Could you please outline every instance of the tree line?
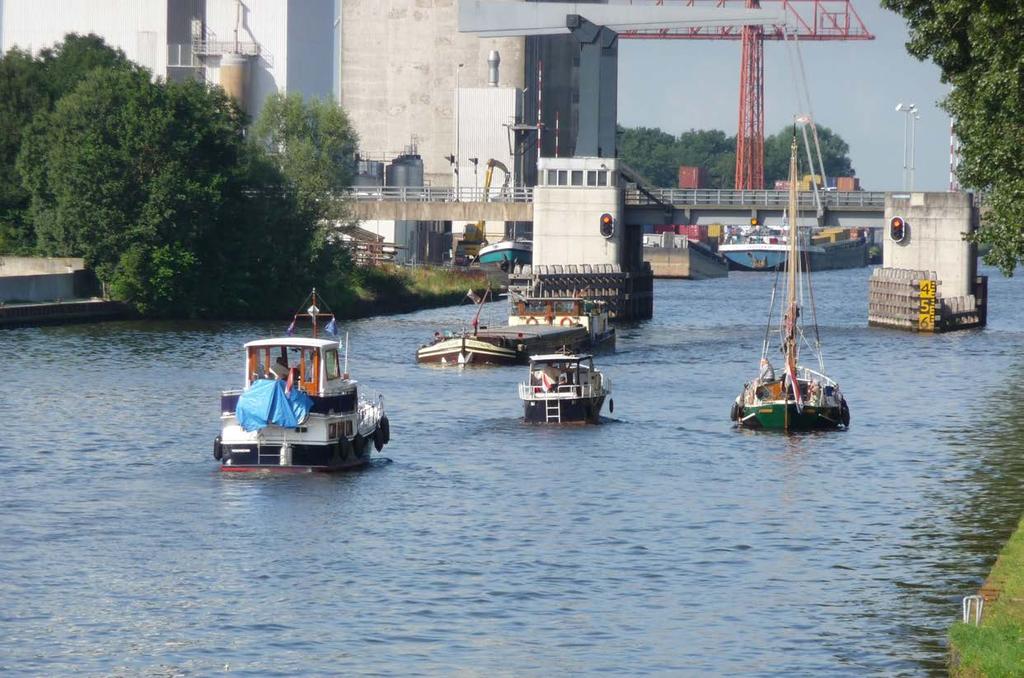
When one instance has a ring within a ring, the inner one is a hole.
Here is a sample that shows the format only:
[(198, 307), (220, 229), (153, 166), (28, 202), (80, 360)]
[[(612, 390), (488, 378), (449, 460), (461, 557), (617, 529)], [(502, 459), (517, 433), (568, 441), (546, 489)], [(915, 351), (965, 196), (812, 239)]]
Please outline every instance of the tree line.
[[(623, 160), (636, 170), (652, 184), (659, 187), (673, 187), (678, 185), (678, 166), (697, 166), (707, 170), (709, 188), (730, 189), (735, 188), (736, 137), (727, 135), (719, 130), (690, 130), (676, 136), (656, 128), (639, 127), (627, 128), (619, 127), (619, 147)], [(788, 127), (765, 139), (764, 158), (765, 186), (771, 188), (776, 180), (788, 180), (790, 148), (793, 129)], [(855, 175), (849, 156), (849, 146), (838, 134), (826, 127), (817, 128), (825, 174), (830, 177)]]
[(0, 57), (0, 254), (83, 257), (113, 297), (127, 302), (146, 315), (182, 317), (265, 317), (283, 314), (315, 284), (341, 303), (359, 275), (331, 226), (346, 215), (330, 193), (351, 183), (357, 139), (343, 110), (330, 101), (303, 101), (299, 95), (274, 95), (254, 124), (223, 90), (197, 81), (163, 82), (96, 36), (70, 34), (61, 42), (35, 56), (15, 48)]

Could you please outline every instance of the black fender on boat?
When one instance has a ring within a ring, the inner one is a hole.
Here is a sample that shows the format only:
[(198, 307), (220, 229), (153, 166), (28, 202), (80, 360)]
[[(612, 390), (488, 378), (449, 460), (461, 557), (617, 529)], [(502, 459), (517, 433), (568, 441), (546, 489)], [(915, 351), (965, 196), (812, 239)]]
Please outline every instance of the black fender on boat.
[(383, 434), (383, 444), (387, 445), (390, 441), (390, 426), (388, 417), (384, 416), (381, 420), (379, 426)]
[(844, 398), (841, 405), (841, 412), (840, 414), (843, 425), (848, 428), (850, 423), (850, 410)]
[(382, 429), (380, 423), (374, 432), (373, 437), (374, 446), (377, 452), (379, 452), (383, 449), (384, 445), (384, 437)]
[(610, 398), (609, 399), (609, 413), (614, 413), (614, 400)]
[(733, 421), (739, 421), (741, 413), (741, 408), (739, 402), (733, 401), (730, 412), (730, 419)]
[(222, 450), (221, 437), (216, 435), (214, 442), (213, 449), (213, 456), (216, 461), (221, 461), (223, 455)]

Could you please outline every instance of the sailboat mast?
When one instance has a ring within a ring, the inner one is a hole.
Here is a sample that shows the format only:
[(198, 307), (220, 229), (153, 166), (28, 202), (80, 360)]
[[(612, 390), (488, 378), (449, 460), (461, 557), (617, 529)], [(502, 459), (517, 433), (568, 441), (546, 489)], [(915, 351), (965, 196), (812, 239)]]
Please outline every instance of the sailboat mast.
[(797, 223), (798, 218), (797, 167), (797, 143), (794, 135), (791, 145), (789, 192), (788, 214), (789, 228), (788, 281), (788, 290), (787, 307), (791, 308), (796, 304), (797, 284), (797, 274), (799, 266), (799, 257), (797, 240), (798, 236)]
[(791, 143), (791, 151), (789, 181), (789, 201), (787, 210), (789, 231), (789, 250), (787, 264), (788, 277), (786, 313), (784, 317), (785, 327), (785, 334), (784, 339), (787, 364), (791, 361), (795, 366), (797, 354), (796, 330), (799, 310), (797, 306), (797, 279), (800, 262), (798, 243), (798, 231), (797, 227), (798, 215), (797, 143), (795, 133)]

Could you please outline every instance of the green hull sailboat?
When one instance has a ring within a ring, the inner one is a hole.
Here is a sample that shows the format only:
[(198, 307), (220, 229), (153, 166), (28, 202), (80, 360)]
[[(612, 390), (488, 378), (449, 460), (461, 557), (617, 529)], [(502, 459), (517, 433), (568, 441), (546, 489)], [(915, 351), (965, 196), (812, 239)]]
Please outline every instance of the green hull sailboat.
[[(776, 288), (772, 292), (772, 299), (763, 347), (758, 378), (747, 384), (733, 403), (731, 417), (741, 428), (799, 431), (845, 428), (849, 426), (850, 411), (837, 383), (825, 375), (809, 271), (798, 253), (797, 143), (795, 133), (791, 144), (789, 205), (787, 210), (789, 254), (786, 261), (787, 297), (784, 316), (778, 330), (778, 347), (783, 359), (782, 375), (777, 376), (768, 356)], [(801, 301), (807, 296), (814, 320), (814, 344), (810, 342), (804, 331)], [(815, 371), (798, 363), (800, 345), (807, 345), (816, 355), (819, 369)]]

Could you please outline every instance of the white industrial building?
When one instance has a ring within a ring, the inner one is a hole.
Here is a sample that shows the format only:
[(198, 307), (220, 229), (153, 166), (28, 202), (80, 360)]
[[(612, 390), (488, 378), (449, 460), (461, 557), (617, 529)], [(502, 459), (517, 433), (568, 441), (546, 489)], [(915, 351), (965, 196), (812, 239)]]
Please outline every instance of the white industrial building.
[(173, 80), (195, 77), (223, 85), (239, 98), (245, 109), (255, 116), (268, 96), (278, 92), (299, 92), (308, 97), (333, 97), (336, 74), (336, 0), (0, 0), (0, 52), (16, 47), (36, 53), (62, 40), (67, 33), (95, 33), (126, 53), (127, 57), (152, 71), (155, 77)]

